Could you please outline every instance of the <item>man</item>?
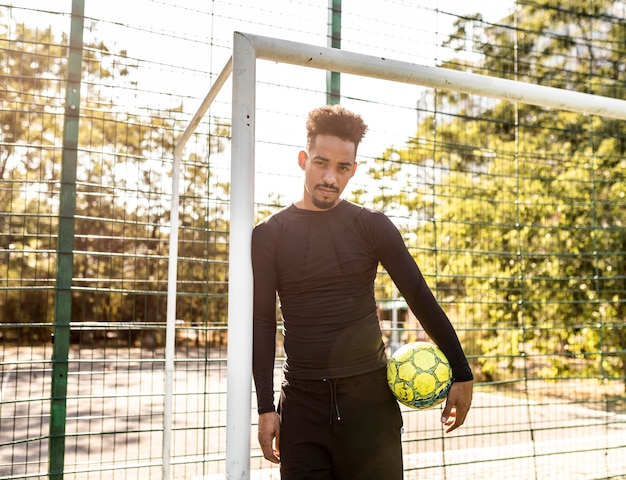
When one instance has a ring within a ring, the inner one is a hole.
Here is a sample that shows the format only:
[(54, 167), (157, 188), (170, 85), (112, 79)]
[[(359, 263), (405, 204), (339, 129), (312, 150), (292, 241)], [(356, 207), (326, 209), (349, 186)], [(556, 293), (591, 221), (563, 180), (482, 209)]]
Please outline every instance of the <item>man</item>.
[[(339, 106), (325, 106), (310, 112), (307, 124), (307, 148), (298, 154), (299, 167), (304, 171), (304, 191), (300, 200), (266, 219), (253, 229), (252, 256), (254, 276), (254, 354), (253, 367), (259, 413), (258, 436), (265, 459), (281, 465), (281, 479), (286, 480), (323, 479), (332, 480), (395, 480), (403, 477), (401, 445), (402, 418), (399, 407), (386, 382), (386, 358), (374, 296), (374, 282), (379, 262), (383, 265), (430, 337), (447, 354), (455, 378), (444, 408), (442, 420), (449, 432), (463, 424), (471, 403), (473, 384), (472, 373), (451, 323), (435, 299), (397, 229), (385, 215), (342, 200), (341, 195), (356, 169), (357, 148), (367, 128), (361, 117)], [(284, 323), (284, 379), (277, 411), (274, 404), (273, 390), (276, 326), (276, 293), (279, 297)]]

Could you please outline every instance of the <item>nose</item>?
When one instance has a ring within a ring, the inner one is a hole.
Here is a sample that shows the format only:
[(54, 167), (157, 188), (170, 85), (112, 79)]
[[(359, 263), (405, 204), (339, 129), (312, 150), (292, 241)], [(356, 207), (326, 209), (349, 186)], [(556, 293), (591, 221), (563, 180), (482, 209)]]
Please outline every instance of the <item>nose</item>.
[(328, 185), (335, 185), (336, 181), (336, 176), (334, 170), (331, 168), (327, 168), (324, 173), (323, 181)]

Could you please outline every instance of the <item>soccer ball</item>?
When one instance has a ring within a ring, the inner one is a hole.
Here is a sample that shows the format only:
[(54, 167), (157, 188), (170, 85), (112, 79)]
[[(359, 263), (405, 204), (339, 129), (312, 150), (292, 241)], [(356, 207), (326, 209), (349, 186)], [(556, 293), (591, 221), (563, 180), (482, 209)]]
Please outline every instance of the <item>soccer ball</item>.
[(417, 409), (427, 409), (442, 403), (447, 396), (452, 384), (452, 371), (448, 361), (444, 354), (437, 346), (427, 342), (413, 342), (403, 346), (393, 353), (389, 360), (387, 370), (387, 378), (389, 386), (397, 400), (404, 405)]

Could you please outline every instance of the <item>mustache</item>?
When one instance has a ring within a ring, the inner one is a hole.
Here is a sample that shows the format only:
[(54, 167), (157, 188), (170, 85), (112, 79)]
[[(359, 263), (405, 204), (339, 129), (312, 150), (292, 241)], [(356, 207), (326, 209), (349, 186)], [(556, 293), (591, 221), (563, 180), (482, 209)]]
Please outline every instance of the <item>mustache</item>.
[(338, 188), (334, 185), (333, 185), (322, 183), (323, 184), (318, 184), (317, 183), (316, 188), (322, 188), (326, 189), (333, 190), (336, 192), (338, 192)]

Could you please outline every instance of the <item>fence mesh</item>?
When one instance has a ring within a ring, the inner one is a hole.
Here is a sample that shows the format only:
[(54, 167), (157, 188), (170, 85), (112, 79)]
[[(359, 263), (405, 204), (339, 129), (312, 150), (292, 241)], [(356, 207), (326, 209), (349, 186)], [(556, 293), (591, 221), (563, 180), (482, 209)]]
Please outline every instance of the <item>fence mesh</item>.
[[(328, 44), (329, 4), (322, 0), (259, 2), (249, 0), (108, 2), (20, 0), (0, 2), (1, 84), (0, 199), (0, 478), (130, 479), (161, 478), (164, 411), (164, 347), (172, 156), (174, 145), (232, 51), (233, 30), (321, 45)], [(435, 293), (456, 326), (476, 374), (475, 402), (467, 423), (451, 437), (443, 435), (436, 411), (404, 411), (405, 478), (562, 478), (626, 478), (626, 315), (625, 122), (454, 93), (341, 75), (341, 103), (362, 114), (371, 128), (359, 151), (360, 166), (347, 198), (387, 212), (400, 228)], [(626, 3), (619, 1), (487, 1), (479, 4), (393, 0), (385, 2), (342, 1), (342, 49), (421, 64), (438, 66), (625, 99)], [(230, 92), (227, 84), (196, 131), (184, 154), (180, 206), (177, 329), (173, 408), (172, 479), (224, 478), (227, 343), (238, 338), (227, 326), (230, 150)], [(303, 143), (306, 113), (326, 101), (326, 73), (259, 61), (258, 84), (256, 201), (259, 219), (298, 197), (302, 183), (295, 156)], [(418, 326), (382, 270), (376, 283), (382, 327), (389, 346), (422, 337)], [(75, 139), (76, 164), (71, 163), (71, 133), (63, 124), (72, 113), (67, 102), (72, 9), (84, 5), (80, 79), (80, 114)], [(258, 478), (278, 478), (278, 470), (264, 461), (253, 439), (251, 467)], [(60, 399), (55, 393), (66, 384), (54, 374), (67, 332), (66, 390)], [(71, 216), (62, 210), (69, 197), (76, 204)], [(70, 237), (71, 265), (61, 260)], [(71, 301), (60, 295), (66, 283)]]

